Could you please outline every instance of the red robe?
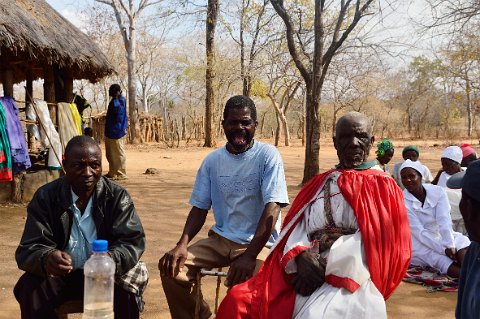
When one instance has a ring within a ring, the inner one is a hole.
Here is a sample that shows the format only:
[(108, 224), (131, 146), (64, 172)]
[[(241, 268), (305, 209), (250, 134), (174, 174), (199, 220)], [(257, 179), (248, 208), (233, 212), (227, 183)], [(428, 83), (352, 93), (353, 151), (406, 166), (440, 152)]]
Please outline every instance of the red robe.
[[(411, 244), (409, 224), (402, 192), (393, 179), (388, 177), (383, 172), (372, 169), (364, 170), (343, 170), (338, 180), (338, 185), (342, 194), (354, 211), (361, 234), (370, 275), (372, 281), (386, 300), (400, 283), (407, 269), (411, 256)], [(247, 281), (232, 288), (222, 302), (217, 315), (217, 319), (244, 319), (248, 318), (257, 319), (273, 319), (292, 318), (296, 294), (290, 283), (291, 276), (286, 274), (281, 263), (284, 247), (291, 232), (302, 217), (300, 216), (266, 259), (258, 274)], [(284, 228), (300, 210), (311, 201), (326, 178), (333, 170), (316, 176), (305, 185), (295, 199), (283, 223)], [(342, 287), (342, 281), (330, 282), (326, 279), (328, 283), (337, 287)]]

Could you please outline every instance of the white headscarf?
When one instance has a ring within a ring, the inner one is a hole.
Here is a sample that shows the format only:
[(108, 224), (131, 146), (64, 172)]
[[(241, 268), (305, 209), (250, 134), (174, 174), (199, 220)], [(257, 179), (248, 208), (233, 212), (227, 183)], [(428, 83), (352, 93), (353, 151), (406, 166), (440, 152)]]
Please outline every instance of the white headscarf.
[(400, 171), (400, 172), (405, 168), (411, 168), (417, 171), (423, 179), (424, 177), (424, 170), (423, 166), (420, 162), (416, 161), (411, 161), (410, 159), (406, 159), (401, 166)]
[(456, 146), (448, 146), (443, 152), (441, 156), (443, 158), (447, 158), (452, 160), (458, 163), (459, 165), (461, 162), (463, 157), (463, 153), (460, 147)]

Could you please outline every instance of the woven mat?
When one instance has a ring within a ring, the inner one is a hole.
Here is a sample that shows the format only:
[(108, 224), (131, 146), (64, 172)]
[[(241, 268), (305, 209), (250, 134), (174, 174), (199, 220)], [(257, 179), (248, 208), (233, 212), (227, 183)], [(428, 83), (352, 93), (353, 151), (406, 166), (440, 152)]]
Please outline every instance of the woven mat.
[(446, 274), (442, 274), (436, 269), (431, 267), (425, 266), (420, 266), (410, 265), (403, 279), (403, 281), (411, 283), (420, 284), (427, 288), (427, 292), (433, 292), (440, 291), (453, 292), (458, 291), (458, 280), (450, 277)]

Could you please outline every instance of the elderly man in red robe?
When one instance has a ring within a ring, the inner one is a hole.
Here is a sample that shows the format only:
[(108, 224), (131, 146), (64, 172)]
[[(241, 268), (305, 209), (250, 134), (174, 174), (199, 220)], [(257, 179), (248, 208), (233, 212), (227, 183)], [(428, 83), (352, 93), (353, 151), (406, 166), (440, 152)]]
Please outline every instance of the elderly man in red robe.
[(313, 318), (386, 318), (385, 300), (390, 296), (403, 278), (411, 257), (411, 245), (409, 225), (402, 192), (391, 177), (376, 168), (376, 161), (366, 161), (374, 139), (370, 122), (362, 113), (350, 112), (339, 119), (336, 125), (336, 133), (333, 141), (340, 161), (336, 168), (315, 177), (305, 185), (296, 198), (284, 221), (281, 234), (259, 273), (249, 280), (232, 288), (221, 304), (217, 315), (218, 319), (248, 318), (275, 319), (290, 318), (302, 319)]

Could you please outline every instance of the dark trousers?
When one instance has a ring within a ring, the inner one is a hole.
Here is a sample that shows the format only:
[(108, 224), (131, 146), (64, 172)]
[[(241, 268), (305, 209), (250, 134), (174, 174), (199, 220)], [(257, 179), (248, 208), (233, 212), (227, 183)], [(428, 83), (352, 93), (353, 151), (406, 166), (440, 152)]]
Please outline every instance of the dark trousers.
[[(58, 318), (54, 310), (63, 303), (70, 300), (83, 299), (84, 281), (83, 270), (79, 269), (63, 277), (55, 277), (47, 278), (41, 277), (28, 273), (22, 275), (14, 288), (14, 294), (20, 305), (22, 319), (54, 319)], [(128, 292), (115, 284), (114, 291), (114, 311), (116, 319), (139, 319), (139, 311), (134, 294)]]

